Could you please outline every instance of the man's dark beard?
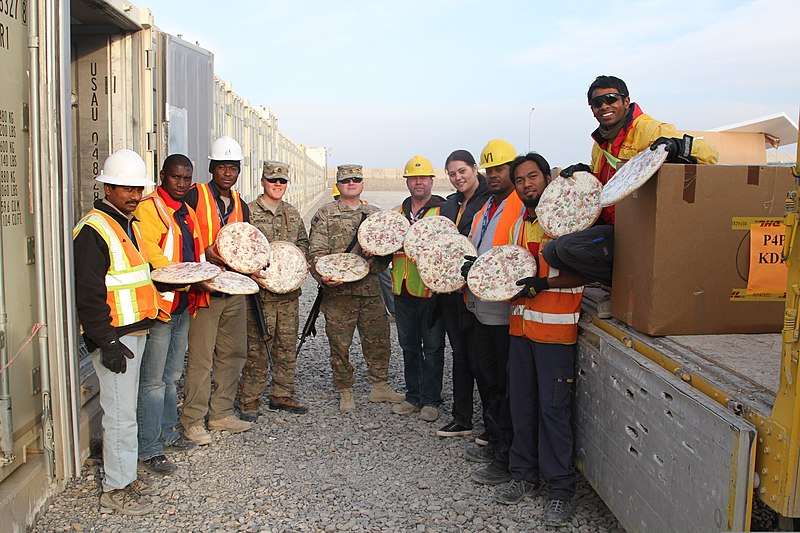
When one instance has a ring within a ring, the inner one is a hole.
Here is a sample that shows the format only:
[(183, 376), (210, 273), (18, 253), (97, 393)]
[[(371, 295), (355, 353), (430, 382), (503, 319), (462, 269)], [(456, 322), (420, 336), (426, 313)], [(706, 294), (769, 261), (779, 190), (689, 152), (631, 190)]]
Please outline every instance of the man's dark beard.
[(541, 195), (537, 195), (535, 198), (531, 199), (523, 200), (523, 204), (527, 207), (530, 208), (534, 208), (538, 206), (539, 200)]

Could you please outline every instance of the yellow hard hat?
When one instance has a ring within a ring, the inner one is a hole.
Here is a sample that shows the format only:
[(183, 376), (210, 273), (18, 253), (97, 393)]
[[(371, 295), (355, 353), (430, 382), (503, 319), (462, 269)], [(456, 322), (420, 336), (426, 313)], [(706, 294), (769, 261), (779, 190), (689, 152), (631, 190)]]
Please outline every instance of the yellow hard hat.
[(507, 141), (500, 139), (493, 139), (488, 142), (481, 154), (481, 162), (480, 167), (483, 169), (494, 167), (509, 163), (517, 157), (517, 153), (513, 146)]
[(418, 176), (427, 177), (434, 177), (435, 175), (433, 165), (430, 160), (420, 155), (416, 155), (407, 162), (405, 166), (403, 176), (405, 178)]
[(337, 184), (334, 184), (333, 187), (332, 194), (333, 198), (337, 198), (340, 194), (340, 192), (337, 186)]

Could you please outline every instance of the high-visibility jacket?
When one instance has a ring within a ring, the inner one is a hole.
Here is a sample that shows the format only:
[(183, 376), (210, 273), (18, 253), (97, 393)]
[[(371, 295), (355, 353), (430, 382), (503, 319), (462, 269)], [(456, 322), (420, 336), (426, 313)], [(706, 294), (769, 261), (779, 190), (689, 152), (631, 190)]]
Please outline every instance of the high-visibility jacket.
[[(516, 191), (512, 191), (510, 195), (506, 198), (504, 206), (493, 237), (492, 246), (498, 246), (508, 244), (508, 235), (524, 208), (524, 206)], [(476, 236), (481, 229), (481, 225), (486, 211), (492, 198), (492, 196), (474, 216), (471, 236)]]
[(200, 227), (201, 237), (207, 247), (215, 243), (217, 235), (222, 226), (227, 223), (244, 221), (244, 215), (240, 196), (236, 191), (231, 191), (231, 200), (233, 203), (233, 208), (227, 220), (223, 221), (217, 205), (216, 200), (212, 192), (209, 184), (196, 184), (192, 187), (198, 191), (198, 200), (195, 210)]
[[(108, 247), (110, 262), (109, 269), (105, 277), (107, 296), (106, 302), (109, 307), (113, 327), (123, 327), (148, 319), (156, 318), (159, 314), (158, 293), (150, 278), (150, 267), (145, 250), (136, 248), (124, 229), (110, 216), (97, 209), (92, 209), (76, 226), (73, 232), (74, 239), (85, 225), (92, 227), (102, 238)], [(142, 238), (136, 223), (131, 224), (137, 243), (142, 243)]]
[[(404, 250), (401, 249), (393, 255), (392, 262), (392, 290), (394, 295), (401, 295), (404, 282), (409, 295), (423, 298), (430, 298), (432, 292), (425, 285), (421, 278), (417, 267), (414, 261), (407, 257)], [(428, 208), (422, 218), (439, 215), (440, 210), (440, 206)], [(394, 210), (402, 214), (402, 205), (395, 208)]]
[[(623, 128), (611, 142), (604, 139), (600, 134), (599, 128), (592, 133), (592, 137), (595, 142), (592, 148), (591, 163), (592, 171), (603, 185), (614, 175), (618, 167), (640, 152), (648, 148), (660, 137), (676, 138), (680, 137), (674, 125), (661, 122), (642, 112), (641, 108), (635, 103), (631, 103)], [(694, 139), (691, 154), (701, 164), (715, 164), (718, 160), (718, 151), (702, 139)], [(601, 218), (605, 223), (614, 225), (615, 215), (614, 205), (603, 209)]]
[[(512, 301), (509, 323), (511, 335), (528, 338), (533, 341), (544, 343), (573, 344), (577, 341), (578, 325), (583, 287), (574, 288), (552, 288), (541, 291), (532, 298), (520, 298)], [(543, 246), (552, 239), (545, 234), (538, 221), (525, 220), (526, 214), (517, 220), (508, 241), (527, 249), (538, 258), (539, 269), (536, 276), (544, 278), (559, 276), (559, 270), (549, 267), (541, 253)]]
[[(183, 234), (175, 219), (175, 209), (168, 205), (157, 190), (144, 197), (134, 213), (139, 220), (140, 230), (143, 236), (143, 242), (139, 243), (147, 252), (150, 263), (155, 269), (174, 263), (183, 261), (182, 253), (183, 247)], [(184, 204), (188, 212), (187, 217), (193, 231), (195, 255), (191, 261), (205, 261), (205, 245), (200, 234), (200, 225), (195, 212), (189, 205)], [(189, 290), (189, 310), (191, 314), (195, 313), (198, 307), (208, 307), (209, 293), (205, 291)], [(174, 311), (178, 304), (175, 291), (159, 292), (159, 305), (161, 309), (170, 314)]]

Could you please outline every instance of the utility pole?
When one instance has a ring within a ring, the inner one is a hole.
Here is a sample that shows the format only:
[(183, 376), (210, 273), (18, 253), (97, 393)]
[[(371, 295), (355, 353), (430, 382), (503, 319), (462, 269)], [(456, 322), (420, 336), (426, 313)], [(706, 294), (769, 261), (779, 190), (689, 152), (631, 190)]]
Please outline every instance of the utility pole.
[(531, 150), (531, 123), (532, 115), (535, 109), (536, 108), (532, 106), (529, 113), (528, 124), (528, 152), (532, 151)]

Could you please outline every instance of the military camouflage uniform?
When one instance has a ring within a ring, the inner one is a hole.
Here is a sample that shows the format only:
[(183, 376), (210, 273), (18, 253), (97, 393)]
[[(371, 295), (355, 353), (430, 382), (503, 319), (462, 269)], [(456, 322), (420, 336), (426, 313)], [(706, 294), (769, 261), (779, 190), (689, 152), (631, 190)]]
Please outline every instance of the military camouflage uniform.
[[(251, 299), (248, 298), (247, 324), (248, 354), (239, 384), (237, 398), (243, 412), (254, 412), (258, 410), (261, 398), (266, 387), (267, 373), (272, 372), (271, 398), (295, 398), (296, 347), (299, 322), (299, 302), (300, 289), (286, 294), (276, 294), (261, 288), (259, 294), (268, 330), (271, 336), (270, 345), (273, 361), (273, 368), (269, 369), (269, 359), (259, 332)], [(250, 211), (250, 222), (263, 232), (269, 241), (289, 241), (308, 254), (309, 239), (299, 210), (282, 200), (273, 213), (260, 198), (248, 204)]]
[[(326, 319), (325, 331), (329, 341), (334, 389), (341, 390), (351, 388), (354, 383), (353, 367), (349, 361), (349, 350), (356, 326), (358, 328), (363, 354), (368, 367), (368, 378), (373, 383), (387, 381), (390, 355), (389, 326), (377, 274), (386, 268), (391, 257), (376, 257), (367, 277), (357, 282), (347, 283), (334, 287), (325, 287), (323, 301), (321, 309)], [(313, 268), (316, 260), (325, 255), (344, 252), (356, 234), (363, 212), (368, 216), (380, 210), (376, 207), (362, 202), (357, 209), (352, 209), (338, 199), (321, 207), (311, 221), (309, 255), (312, 261), (312, 273), (319, 282), (320, 277)], [(357, 243), (352, 252), (362, 255), (360, 247)]]

